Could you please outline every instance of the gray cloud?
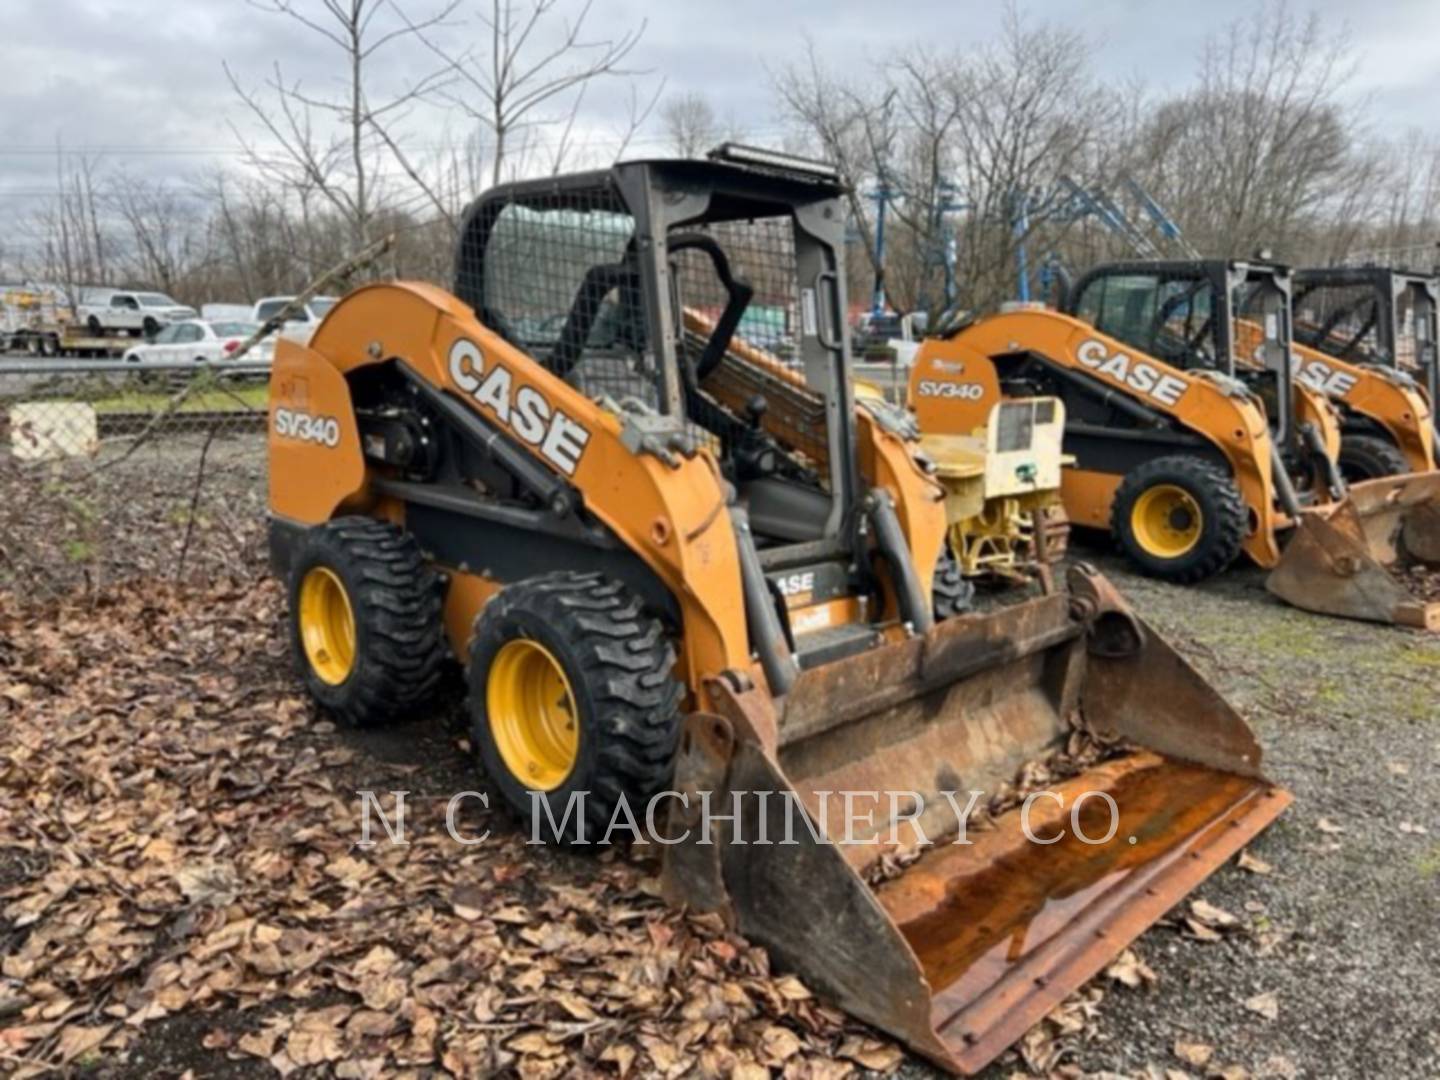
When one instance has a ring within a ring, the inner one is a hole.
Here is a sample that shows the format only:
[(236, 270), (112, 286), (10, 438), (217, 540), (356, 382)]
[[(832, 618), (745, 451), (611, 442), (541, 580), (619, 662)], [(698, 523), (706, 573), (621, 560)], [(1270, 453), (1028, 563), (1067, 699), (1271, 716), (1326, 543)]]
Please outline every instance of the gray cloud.
[[(139, 173), (188, 175), (236, 159), (230, 123), (252, 128), (225, 81), (221, 61), (228, 61), (248, 84), (259, 84), (275, 62), (318, 93), (337, 89), (335, 55), (302, 27), (233, 0), (7, 0), (7, 76), (0, 87), (0, 214), (13, 215), (53, 186), (54, 162), (47, 151), (59, 137), (71, 148), (105, 148), (110, 163)], [(961, 53), (994, 36), (1001, 16), (1000, 5), (928, 0), (876, 4), (871, 0), (730, 0), (726, 2), (597, 0), (593, 24), (627, 25), (645, 17), (650, 25), (635, 62), (666, 78), (668, 92), (697, 91), (762, 138), (778, 132), (767, 71), (801, 55), (806, 33), (835, 70), (863, 69), (918, 41)], [(1098, 74), (1118, 80), (1136, 78), (1161, 91), (1182, 85), (1192, 77), (1203, 38), (1231, 20), (1254, 12), (1254, 0), (1221, 0), (1189, 9), (1124, 0), (1039, 0), (1025, 6), (1028, 16), (1069, 25), (1084, 33)], [(1440, 6), (1421, 0), (1374, 0), (1349, 33), (1361, 60), (1351, 93), (1364, 100), (1378, 130), (1436, 126), (1430, 116), (1440, 90), (1440, 73), (1431, 44), (1440, 34)], [(432, 58), (413, 42), (385, 54), (380, 93), (424, 74)], [(588, 139), (603, 140), (615, 126), (622, 102), (614, 88), (590, 95), (583, 120)], [(443, 130), (461, 131), (464, 119), (435, 108), (413, 118), (414, 139), (438, 141)], [(1352, 6), (1341, 0), (1321, 0), (1315, 9), (1338, 32)], [(451, 43), (475, 36), (473, 23), (446, 31)], [(637, 152), (660, 149), (654, 129), (636, 146)]]

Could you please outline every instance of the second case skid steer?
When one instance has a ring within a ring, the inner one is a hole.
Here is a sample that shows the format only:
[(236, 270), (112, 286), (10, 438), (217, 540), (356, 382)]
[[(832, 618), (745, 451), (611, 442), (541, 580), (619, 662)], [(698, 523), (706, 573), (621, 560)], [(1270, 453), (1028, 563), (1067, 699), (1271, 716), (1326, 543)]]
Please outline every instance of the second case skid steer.
[[(1058, 394), (1067, 408), (1066, 448), (1078, 462), (1064, 473), (1065, 506), (1075, 524), (1110, 529), (1141, 570), (1178, 583), (1199, 581), (1228, 567), (1242, 552), (1269, 571), (1267, 588), (1294, 606), (1321, 613), (1440, 631), (1440, 602), (1411, 588), (1410, 569), (1440, 563), (1440, 472), (1383, 477), (1351, 485), (1341, 473), (1342, 421), (1323, 393), (1293, 377), (1289, 271), (1271, 264), (1238, 262), (1206, 264), (1133, 264), (1081, 279), (1070, 316), (1036, 304), (975, 321), (921, 347), (912, 376), (911, 395), (922, 430), (963, 431), (997, 397)], [(1235, 341), (1253, 332), (1244, 364), (1235, 360)]]
[[(647, 800), (669, 789), (663, 888), (671, 900), (724, 916), (838, 1004), (951, 1070), (978, 1070), (1272, 820), (1290, 800), (1261, 774), (1261, 750), (1243, 720), (1092, 571), (1076, 570), (1069, 591), (936, 622), (931, 597), (946, 527), (941, 491), (902, 432), (853, 402), (845, 331), (843, 190), (825, 166), (733, 147), (714, 161), (655, 161), (498, 188), (471, 207), (460, 242), (456, 295), (421, 284), (368, 285), (338, 302), (307, 345), (281, 342), (270, 399), (272, 559), (290, 589), (294, 646), (309, 692), (340, 717), (371, 724), (424, 710), (447, 653), (466, 664), (473, 743), (496, 789), (539, 829), (598, 839), (624, 803), (643, 819)], [(804, 380), (779, 380), (729, 346), (747, 311), (759, 311)], [(974, 792), (992, 817), (967, 846), (946, 794)], [(1030, 813), (1031, 844), (1020, 802), (1042, 761), (1055, 785)], [(709, 334), (683, 333), (685, 308), (709, 313)], [(726, 815), (704, 830), (702, 794)]]

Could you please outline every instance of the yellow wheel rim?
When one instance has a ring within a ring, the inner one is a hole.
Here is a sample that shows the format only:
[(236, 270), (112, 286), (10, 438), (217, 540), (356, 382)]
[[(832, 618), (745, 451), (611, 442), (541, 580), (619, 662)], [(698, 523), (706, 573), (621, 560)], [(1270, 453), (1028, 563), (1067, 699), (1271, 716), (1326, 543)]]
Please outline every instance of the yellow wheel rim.
[(514, 777), (531, 790), (553, 791), (569, 776), (579, 752), (579, 721), (573, 691), (562, 666), (549, 650), (531, 639), (514, 639), (502, 646), (491, 663), (486, 689), (487, 714), (492, 737), (504, 763)]
[(1163, 484), (1147, 489), (1135, 503), (1131, 515), (1132, 532), (1140, 546), (1152, 556), (1170, 559), (1181, 557), (1193, 550), (1199, 542), (1203, 528), (1203, 514), (1197, 501), (1184, 489), (1175, 485)]
[(326, 567), (317, 566), (310, 569), (302, 580), (299, 601), (299, 619), (301, 638), (308, 663), (316, 676), (329, 685), (338, 685), (348, 678), (354, 667), (356, 652), (356, 636), (354, 616), (347, 593), (338, 575)]

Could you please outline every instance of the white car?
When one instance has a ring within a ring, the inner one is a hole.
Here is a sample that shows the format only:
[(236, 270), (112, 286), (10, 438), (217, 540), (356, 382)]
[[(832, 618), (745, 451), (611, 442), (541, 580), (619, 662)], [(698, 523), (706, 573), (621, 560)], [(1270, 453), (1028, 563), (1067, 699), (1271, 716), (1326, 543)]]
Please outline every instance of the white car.
[(93, 335), (119, 330), (152, 338), (165, 327), (180, 320), (195, 319), (199, 316), (195, 309), (179, 303), (163, 293), (114, 291), (107, 294), (92, 294), (79, 306), (78, 319)]
[[(220, 363), (228, 360), (259, 327), (256, 323), (233, 321), (212, 321), (189, 319), (166, 326), (148, 343), (132, 347), (124, 355), (125, 362), (141, 364), (197, 362), (202, 363)], [(240, 363), (272, 363), (274, 356), (273, 339), (266, 339), (255, 346), (241, 358)]]
[(199, 317), (207, 321), (236, 322), (247, 322), (252, 321), (253, 308), (251, 304), (215, 302), (202, 304)]
[[(319, 323), (334, 305), (338, 302), (338, 298), (317, 296), (312, 298), (287, 320), (278, 331), (279, 335), (307, 345)], [(292, 296), (267, 297), (256, 303), (252, 315), (253, 321), (262, 325), (279, 314), (283, 308), (293, 300)]]

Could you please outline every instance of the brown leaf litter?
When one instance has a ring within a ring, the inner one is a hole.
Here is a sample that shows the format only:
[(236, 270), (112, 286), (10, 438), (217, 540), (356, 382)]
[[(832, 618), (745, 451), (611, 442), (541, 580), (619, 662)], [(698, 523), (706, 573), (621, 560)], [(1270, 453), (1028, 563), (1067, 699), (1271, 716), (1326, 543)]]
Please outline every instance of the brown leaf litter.
[(690, 916), (660, 904), (636, 860), (538, 853), (498, 819), (489, 842), (462, 849), (444, 833), (444, 798), (411, 802), (408, 846), (358, 847), (358, 798), (336, 781), (356, 758), (299, 693), (279, 644), (281, 595), (274, 584), (218, 583), (202, 589), (153, 584), (116, 589), (37, 612), (0, 593), (0, 719), (7, 733), (0, 755), (0, 998), (0, 1046), (9, 1070), (22, 1077), (98, 1057), (117, 1061), (156, 1021), (181, 1012), (216, 1016), (203, 1046), (241, 1061), (266, 1062), (282, 1075), (317, 1067), (346, 1078), (447, 1070), (458, 1077), (508, 1070), (536, 1079), (581, 1070), (624, 1075), (761, 1076), (770, 1070), (823, 1078), (897, 1067), (901, 1051), (814, 997), (798, 979), (772, 974), (767, 955), (708, 917)]

